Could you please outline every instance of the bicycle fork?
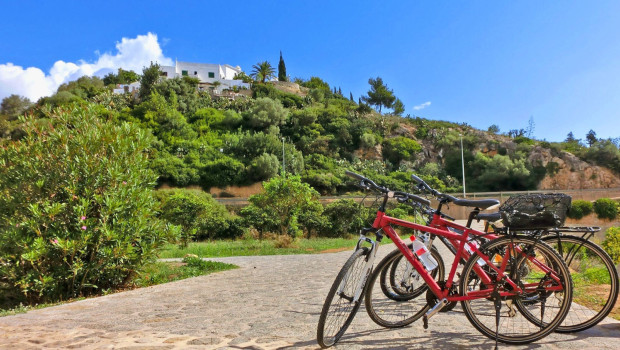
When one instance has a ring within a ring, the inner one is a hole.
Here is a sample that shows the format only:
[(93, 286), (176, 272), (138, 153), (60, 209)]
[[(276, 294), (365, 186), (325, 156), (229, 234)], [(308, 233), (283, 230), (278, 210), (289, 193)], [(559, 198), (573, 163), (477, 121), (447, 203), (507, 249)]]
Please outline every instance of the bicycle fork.
[[(355, 289), (355, 292), (350, 302), (353, 303), (359, 302), (363, 294), (367, 280), (369, 276), (373, 266), (376, 254), (378, 248), (378, 244), (373, 240), (361, 234), (357, 245), (356, 246), (356, 250), (360, 248), (362, 243), (366, 242), (372, 245), (366, 261), (362, 276), (359, 281)], [(343, 291), (346, 285), (345, 283), (341, 283), (337, 294), (343, 296)]]

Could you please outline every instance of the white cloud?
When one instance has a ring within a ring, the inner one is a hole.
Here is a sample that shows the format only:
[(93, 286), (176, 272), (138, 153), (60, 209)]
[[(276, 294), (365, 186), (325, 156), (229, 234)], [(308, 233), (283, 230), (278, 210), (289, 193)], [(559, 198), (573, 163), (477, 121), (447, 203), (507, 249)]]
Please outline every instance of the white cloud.
[(54, 93), (59, 85), (76, 79), (85, 75), (91, 76), (95, 75), (100, 77), (121, 68), (141, 73), (143, 67), (148, 65), (152, 62), (156, 62), (162, 65), (173, 65), (173, 60), (163, 55), (157, 35), (152, 33), (144, 35), (139, 35), (135, 38), (124, 38), (115, 44), (117, 52), (113, 54), (109, 53), (100, 54), (96, 51), (97, 59), (93, 64), (80, 59), (77, 63), (58, 60), (46, 75), (41, 69), (34, 67), (23, 68), (12, 63), (0, 64), (0, 99), (13, 94), (25, 96), (34, 101), (44, 96), (48, 96)]
[(415, 110), (421, 110), (425, 108), (430, 106), (431, 104), (431, 102), (429, 101), (426, 102), (419, 105), (417, 105), (412, 108)]

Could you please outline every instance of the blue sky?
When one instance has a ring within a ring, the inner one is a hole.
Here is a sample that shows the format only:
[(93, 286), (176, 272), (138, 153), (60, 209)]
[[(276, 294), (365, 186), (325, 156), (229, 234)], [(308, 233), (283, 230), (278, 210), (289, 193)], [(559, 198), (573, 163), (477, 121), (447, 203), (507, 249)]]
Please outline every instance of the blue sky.
[(405, 104), (407, 114), (468, 124), (485, 130), (492, 124), (498, 124), (502, 132), (526, 127), (531, 116), (535, 123), (534, 137), (561, 142), (571, 130), (580, 139), (592, 128), (601, 138), (620, 137), (620, 19), (620, 1), (572, 2), (532, 1), (504, 2), (492, 1), (443, 2), (427, 1), (255, 1), (178, 1), (174, 2), (84, 1), (7, 1), (2, 4), (0, 31), (0, 99), (11, 93), (41, 95), (54, 90), (58, 84), (79, 74), (92, 72), (104, 66), (124, 65), (143, 66), (153, 59), (240, 65), (247, 72), (259, 61), (268, 60), (276, 67), (281, 49), (290, 77), (318, 76), (356, 98), (368, 91), (368, 78), (380, 76)]

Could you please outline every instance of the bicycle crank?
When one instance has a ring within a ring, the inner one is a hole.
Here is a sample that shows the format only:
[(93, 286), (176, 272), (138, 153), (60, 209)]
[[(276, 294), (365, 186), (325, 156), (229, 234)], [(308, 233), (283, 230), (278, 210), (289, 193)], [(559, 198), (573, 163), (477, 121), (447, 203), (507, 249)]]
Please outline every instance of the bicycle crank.
[(437, 313), (444, 307), (449, 303), (447, 299), (443, 298), (434, 306), (428, 311), (427, 311), (423, 317), (423, 325), (424, 329), (428, 329), (428, 320)]

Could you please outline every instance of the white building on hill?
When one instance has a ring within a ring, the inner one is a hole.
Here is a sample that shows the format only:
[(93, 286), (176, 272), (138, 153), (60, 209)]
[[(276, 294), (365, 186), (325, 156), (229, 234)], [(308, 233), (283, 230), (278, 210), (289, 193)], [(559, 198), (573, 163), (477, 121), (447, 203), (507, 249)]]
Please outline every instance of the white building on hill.
[[(231, 89), (236, 86), (240, 88), (250, 88), (250, 85), (240, 80), (233, 80), (234, 76), (242, 71), (239, 66), (234, 67), (227, 64), (222, 65), (216, 64), (182, 62), (176, 61), (174, 66), (161, 66), (160, 69), (165, 77), (169, 79), (186, 76), (191, 77), (198, 78), (200, 82), (199, 89), (211, 89), (219, 92), (225, 89)], [(218, 87), (213, 85), (217, 80), (220, 84)]]

